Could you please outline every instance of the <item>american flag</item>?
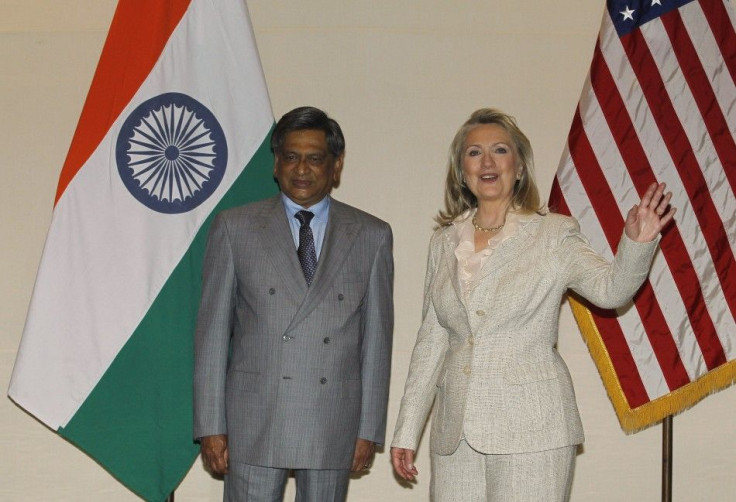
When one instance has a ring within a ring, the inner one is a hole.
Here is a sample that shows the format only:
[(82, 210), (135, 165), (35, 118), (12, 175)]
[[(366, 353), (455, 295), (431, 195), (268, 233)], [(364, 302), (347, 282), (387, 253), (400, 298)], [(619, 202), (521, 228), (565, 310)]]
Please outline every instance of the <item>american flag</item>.
[(732, 4), (725, 0), (612, 0), (607, 3), (588, 78), (585, 83), (550, 197), (550, 206), (556, 211), (576, 217), (592, 245), (611, 260), (622, 232), (626, 213), (653, 181), (664, 182), (673, 193), (672, 205), (678, 208), (676, 222), (665, 231), (649, 278), (630, 305), (613, 312), (599, 309), (572, 297), (573, 311), (600, 372), (624, 431), (637, 430), (693, 405), (707, 395), (736, 381), (736, 264), (734, 258), (736, 241), (736, 19)]

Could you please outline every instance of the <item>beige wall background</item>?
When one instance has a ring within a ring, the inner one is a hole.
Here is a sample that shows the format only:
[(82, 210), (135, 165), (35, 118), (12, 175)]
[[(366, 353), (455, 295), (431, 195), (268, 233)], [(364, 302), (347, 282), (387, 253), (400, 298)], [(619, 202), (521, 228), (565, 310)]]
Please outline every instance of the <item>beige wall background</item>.
[[(249, 8), (276, 117), (296, 106), (310, 104), (325, 109), (342, 124), (347, 140), (346, 168), (336, 198), (365, 209), (390, 222), (395, 232), (396, 324), (389, 426), (390, 439), (419, 319), (426, 252), (434, 214), (441, 207), (446, 151), (456, 129), (476, 107), (496, 106), (515, 115), (535, 147), (538, 181), (543, 195), (548, 193), (588, 68), (604, 7), (604, 1), (511, 2), (498, 0), (310, 0), (250, 0)], [(115, 0), (0, 0), (0, 274), (0, 388), (6, 390), (51, 213), (57, 180), (115, 8)], [(588, 440), (577, 462), (572, 499), (578, 501), (652, 501), (660, 498), (661, 427), (656, 426), (632, 436), (622, 433), (599, 377), (566, 304), (561, 319), (559, 348), (573, 375)], [(121, 501), (138, 499), (90, 459), (6, 399), (0, 399), (0, 500), (96, 500)], [(736, 393), (729, 388), (674, 419), (674, 499), (682, 501), (733, 501), (736, 483), (733, 453), (736, 448)], [(428, 501), (429, 467), (427, 437), (419, 451), (419, 482), (411, 488), (401, 487), (392, 475), (387, 451), (378, 456), (371, 473), (351, 483), (349, 501)], [(221, 501), (222, 484), (209, 478), (198, 460), (176, 492), (176, 501)]]

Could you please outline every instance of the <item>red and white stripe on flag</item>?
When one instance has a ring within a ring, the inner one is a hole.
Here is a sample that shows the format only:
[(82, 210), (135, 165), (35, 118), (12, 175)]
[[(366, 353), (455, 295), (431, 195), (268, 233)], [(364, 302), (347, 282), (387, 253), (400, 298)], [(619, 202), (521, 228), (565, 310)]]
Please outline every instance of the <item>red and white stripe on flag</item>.
[(571, 298), (574, 313), (598, 367), (623, 429), (632, 432), (695, 404), (706, 395), (730, 385), (736, 378), (736, 197), (736, 15), (728, 0), (609, 0), (593, 59), (552, 189), (550, 204), (553, 210), (575, 216), (594, 247), (612, 259), (622, 231), (625, 214), (653, 181), (664, 182), (673, 193), (672, 203), (678, 210), (675, 223), (665, 231), (649, 278), (631, 304), (614, 312), (597, 309), (579, 299)]

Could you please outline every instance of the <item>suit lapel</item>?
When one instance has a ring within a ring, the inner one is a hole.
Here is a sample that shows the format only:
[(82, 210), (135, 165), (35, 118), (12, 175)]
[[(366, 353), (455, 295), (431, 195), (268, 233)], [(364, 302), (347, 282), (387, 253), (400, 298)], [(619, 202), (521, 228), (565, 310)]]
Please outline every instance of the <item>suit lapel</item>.
[(360, 225), (346, 209), (344, 204), (332, 199), (330, 203), (329, 218), (319, 259), (311, 287), (307, 288), (304, 300), (293, 319), (290, 326), (294, 326), (304, 319), (326, 295), (349, 252), (360, 230)]
[(263, 243), (268, 258), (272, 263), (287, 285), (291, 294), (298, 298), (303, 298), (308, 290), (293, 242), (293, 239), (281, 198), (277, 195), (273, 199), (273, 204), (264, 206), (264, 211), (259, 218), (260, 222), (258, 226), (259, 237)]
[(458, 299), (464, 306), (466, 304), (458, 276), (458, 261), (455, 255), (455, 250), (458, 244), (457, 230), (454, 225), (450, 225), (445, 231), (443, 242), (445, 263), (449, 270), (450, 278), (451, 283)]
[(506, 267), (506, 266), (523, 255), (520, 251), (527, 241), (535, 235), (541, 222), (541, 216), (535, 214), (529, 218), (525, 218), (519, 221), (519, 226), (515, 235), (501, 243), (484, 265), (481, 271), (480, 276), (482, 280), (493, 272), (499, 263)]

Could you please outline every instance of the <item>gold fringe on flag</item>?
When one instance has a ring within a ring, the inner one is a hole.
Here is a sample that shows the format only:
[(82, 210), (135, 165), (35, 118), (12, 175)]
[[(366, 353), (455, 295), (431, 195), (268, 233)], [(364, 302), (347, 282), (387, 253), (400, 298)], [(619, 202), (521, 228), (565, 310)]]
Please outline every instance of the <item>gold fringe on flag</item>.
[(632, 409), (629, 405), (615, 371), (608, 351), (604, 344), (592, 313), (581, 301), (568, 294), (568, 299), (580, 330), (601, 376), (609, 397), (613, 405), (622, 429), (629, 435), (659, 422), (668, 416), (677, 414), (691, 407), (708, 395), (723, 389), (736, 382), (736, 360), (730, 361), (710, 371), (696, 380), (648, 403)]

